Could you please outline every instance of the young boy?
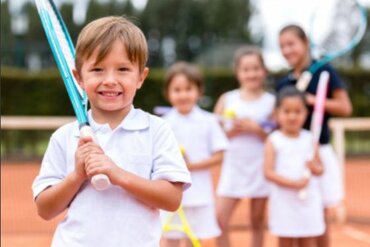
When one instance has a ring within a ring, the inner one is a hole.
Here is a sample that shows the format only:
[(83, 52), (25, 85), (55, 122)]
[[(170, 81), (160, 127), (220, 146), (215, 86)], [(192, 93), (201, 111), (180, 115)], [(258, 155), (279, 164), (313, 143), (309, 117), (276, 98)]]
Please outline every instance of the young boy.
[[(149, 71), (145, 66), (147, 59), (147, 46), (145, 38), (140, 29), (123, 17), (105, 17), (92, 22), (83, 29), (78, 38), (76, 49), (76, 69), (73, 73), (81, 87), (86, 91), (91, 107), (88, 113), (89, 121), (99, 143), (99, 146), (89, 138), (79, 137), (78, 123), (74, 122), (59, 128), (52, 136), (43, 160), (40, 173), (33, 183), (33, 193), (39, 215), (46, 220), (53, 218), (68, 208), (68, 212), (64, 220), (58, 225), (51, 246), (102, 246), (106, 247), (127, 246), (159, 246), (161, 231), (159, 208), (175, 212), (181, 201), (183, 188), (190, 186), (190, 175), (183, 160), (175, 139), (168, 125), (162, 120), (140, 110), (133, 108), (132, 104), (135, 93), (142, 85)], [(112, 184), (106, 191), (95, 191), (89, 179), (97, 174), (104, 174), (108, 176)]]

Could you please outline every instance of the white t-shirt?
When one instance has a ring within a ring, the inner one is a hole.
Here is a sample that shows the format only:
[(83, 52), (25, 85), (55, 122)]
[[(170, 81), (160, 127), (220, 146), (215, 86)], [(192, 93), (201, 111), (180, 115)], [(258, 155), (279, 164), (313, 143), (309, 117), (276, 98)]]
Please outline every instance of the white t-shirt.
[[(53, 239), (52, 246), (94, 247), (141, 246), (159, 246), (161, 227), (158, 209), (150, 207), (138, 200), (119, 186), (112, 186), (104, 191), (96, 191), (88, 180), (87, 180), (69, 206), (65, 219), (58, 225)], [(174, 182), (183, 182), (186, 188), (190, 185), (191, 179), (173, 134), (168, 125), (161, 119), (139, 110), (132, 108), (120, 125), (112, 131), (107, 124), (103, 125), (95, 123), (89, 113), (89, 120), (99, 142), (106, 154), (120, 167), (137, 175), (150, 180), (166, 180)], [(79, 135), (78, 123), (74, 122), (63, 126), (53, 133), (48, 147), (43, 159), (40, 172), (32, 186), (34, 198), (46, 188), (62, 181), (75, 167), (75, 152), (77, 147)]]
[[(194, 163), (202, 161), (209, 158), (214, 153), (218, 151), (222, 151), (226, 149), (228, 144), (228, 140), (217, 119), (214, 115), (195, 106), (189, 114), (185, 115), (180, 114), (174, 107), (164, 118), (168, 121), (172, 129), (179, 144), (184, 147), (186, 156), (190, 162)], [(182, 206), (199, 206), (213, 203), (213, 192), (212, 177), (209, 169), (191, 171), (192, 181), (192, 187), (183, 194)]]

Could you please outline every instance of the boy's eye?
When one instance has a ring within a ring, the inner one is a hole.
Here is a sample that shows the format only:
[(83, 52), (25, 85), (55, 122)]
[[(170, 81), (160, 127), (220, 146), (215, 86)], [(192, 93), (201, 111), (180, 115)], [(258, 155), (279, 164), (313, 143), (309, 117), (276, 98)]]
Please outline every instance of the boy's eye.
[(93, 72), (98, 72), (102, 71), (102, 69), (98, 67), (95, 67), (90, 70)]
[(128, 71), (130, 70), (126, 67), (121, 67), (117, 70), (122, 71)]

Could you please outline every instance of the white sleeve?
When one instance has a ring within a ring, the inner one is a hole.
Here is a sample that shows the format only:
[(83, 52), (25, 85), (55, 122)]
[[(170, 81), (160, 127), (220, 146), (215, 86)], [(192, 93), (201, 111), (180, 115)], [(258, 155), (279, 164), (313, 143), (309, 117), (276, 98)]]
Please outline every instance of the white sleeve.
[(191, 183), (191, 179), (190, 174), (187, 168), (184, 160), (182, 156), (177, 142), (172, 131), (167, 123), (162, 123), (158, 128), (156, 132), (153, 137), (153, 169), (151, 179), (156, 180), (167, 180), (173, 182), (180, 182), (184, 183), (184, 189), (190, 187)]
[(226, 150), (229, 144), (228, 138), (226, 136), (224, 131), (221, 127), (216, 117), (214, 116), (213, 115), (210, 122), (209, 120), (210, 128), (210, 146), (211, 150), (210, 150), (213, 154), (214, 152)]
[(62, 147), (58, 141), (54, 133), (51, 138), (46, 151), (43, 158), (41, 165), (40, 171), (33, 183), (32, 186), (33, 195), (34, 199), (45, 189), (62, 181), (65, 177), (67, 173), (67, 168), (65, 156), (65, 152)]

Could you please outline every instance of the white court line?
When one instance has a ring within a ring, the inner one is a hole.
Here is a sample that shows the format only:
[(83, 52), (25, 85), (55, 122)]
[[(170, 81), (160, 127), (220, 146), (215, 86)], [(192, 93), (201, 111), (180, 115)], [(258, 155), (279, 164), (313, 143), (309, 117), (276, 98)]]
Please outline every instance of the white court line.
[(364, 232), (358, 230), (352, 227), (348, 227), (344, 227), (343, 231), (344, 233), (345, 234), (352, 238), (360, 241), (363, 242), (370, 244), (370, 235)]

